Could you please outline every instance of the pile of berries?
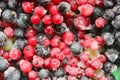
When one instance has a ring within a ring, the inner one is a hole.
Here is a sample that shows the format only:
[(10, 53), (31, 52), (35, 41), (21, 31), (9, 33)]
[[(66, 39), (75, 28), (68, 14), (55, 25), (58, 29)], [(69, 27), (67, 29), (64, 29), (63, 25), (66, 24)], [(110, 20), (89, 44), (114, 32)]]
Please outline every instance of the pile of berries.
[(0, 80), (120, 80), (120, 75), (113, 75), (113, 72), (119, 68), (120, 60), (120, 4), (120, 0), (1, 0), (0, 3)]

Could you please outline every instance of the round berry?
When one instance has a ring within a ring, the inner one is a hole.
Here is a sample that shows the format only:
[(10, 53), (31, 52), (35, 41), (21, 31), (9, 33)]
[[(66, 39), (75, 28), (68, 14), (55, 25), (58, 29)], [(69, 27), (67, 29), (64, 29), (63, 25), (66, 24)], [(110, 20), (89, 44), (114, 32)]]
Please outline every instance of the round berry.
[(50, 15), (46, 15), (42, 18), (42, 22), (46, 25), (50, 25), (52, 23), (52, 19)]
[(19, 60), (21, 56), (21, 54), (22, 54), (20, 50), (14, 49), (10, 51), (10, 58), (13, 60)]
[(100, 17), (95, 20), (95, 24), (97, 28), (100, 28), (105, 27), (103, 26), (107, 23), (105, 19), (101, 17)]
[(13, 37), (14, 33), (14, 32), (13, 28), (9, 27), (6, 27), (4, 30), (4, 34), (9, 38)]
[(60, 14), (55, 14), (52, 16), (52, 20), (54, 24), (61, 24), (62, 23), (64, 19), (62, 15)]
[(36, 36), (34, 37), (32, 37), (28, 38), (28, 44), (32, 46), (36, 46), (38, 41)]
[(29, 13), (31, 13), (33, 11), (34, 7), (34, 3), (32, 2), (24, 2), (22, 3), (22, 7), (24, 11), (24, 12)]
[(35, 25), (39, 24), (40, 20), (40, 17), (37, 15), (33, 15), (31, 18), (31, 23), (33, 23)]

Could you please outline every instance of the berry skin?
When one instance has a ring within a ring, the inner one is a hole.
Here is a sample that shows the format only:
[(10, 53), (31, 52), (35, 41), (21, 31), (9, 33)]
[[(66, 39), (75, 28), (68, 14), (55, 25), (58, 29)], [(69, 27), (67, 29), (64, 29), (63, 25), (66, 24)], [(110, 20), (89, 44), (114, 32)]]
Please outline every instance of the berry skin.
[(59, 60), (63, 60), (65, 58), (65, 54), (62, 52), (58, 52), (60, 53), (56, 54), (56, 58)]
[(7, 69), (9, 65), (8, 61), (4, 58), (2, 57), (0, 57), (0, 64), (3, 64), (1, 65), (0, 66), (0, 71), (3, 71)]
[(39, 72), (38, 74), (40, 79), (45, 79), (49, 77), (50, 75), (50, 73), (48, 69), (46, 69), (42, 68)]
[(96, 70), (101, 68), (102, 66), (102, 62), (98, 59), (94, 59), (91, 63), (92, 68)]
[(100, 57), (98, 57), (101, 62), (103, 63), (107, 61), (107, 59), (106, 55), (102, 54), (100, 55), (98, 56)]
[(65, 76), (64, 75), (65, 73), (63, 69), (61, 68), (60, 68), (54, 72), (54, 76), (59, 77)]
[(74, 34), (71, 32), (65, 32), (62, 37), (63, 40), (65, 44), (70, 45), (71, 45), (74, 40)]
[(64, 19), (62, 15), (58, 13), (59, 14), (54, 14), (52, 17), (52, 22), (55, 24), (61, 24), (62, 23)]
[(49, 46), (50, 45), (50, 41), (47, 37), (46, 39), (44, 39), (42, 43), (46, 46)]
[(35, 54), (34, 49), (35, 48), (30, 45), (26, 45), (23, 50), (24, 55), (27, 57), (31, 57)]
[(92, 68), (88, 67), (85, 71), (86, 76), (90, 77), (94, 77), (95, 75), (94, 70)]
[(62, 52), (66, 55), (70, 55), (71, 52), (69, 47), (67, 47), (63, 49)]
[(48, 34), (53, 34), (54, 33), (54, 29), (52, 25), (48, 25), (50, 26), (46, 26), (46, 28), (44, 30), (45, 33)]
[(13, 37), (14, 32), (13, 29), (14, 28), (8, 27), (4, 29), (4, 34), (9, 38)]
[(62, 51), (60, 49), (55, 47), (56, 48), (52, 48), (50, 51), (50, 53), (51, 57), (55, 57), (57, 53), (58, 55), (58, 53)]
[(20, 50), (16, 49), (14, 49), (10, 51), (10, 58), (13, 60), (19, 60), (22, 54)]
[(120, 29), (120, 15), (118, 15), (112, 20), (112, 24), (115, 29)]
[(52, 70), (58, 70), (56, 69), (60, 67), (60, 61), (56, 58), (51, 58), (50, 61), (49, 65)]
[(84, 52), (86, 53), (81, 54), (80, 59), (84, 62), (88, 61), (90, 57), (90, 54), (88, 52)]
[(16, 28), (14, 31), (14, 36), (16, 37), (20, 37), (18, 38), (24, 37), (24, 29), (22, 28)]
[(38, 41), (36, 36), (34, 37), (28, 38), (28, 44), (32, 46), (36, 46)]
[(0, 33), (0, 46), (3, 46), (6, 42), (7, 37), (6, 36), (1, 30)]
[(34, 67), (38, 68), (42, 67), (42, 66), (44, 63), (44, 59), (39, 56), (34, 55), (33, 57), (33, 61), (32, 62)]
[(34, 8), (34, 3), (30, 2), (23, 2), (22, 5), (23, 11), (26, 13), (32, 13), (32, 12)]
[(37, 6), (34, 11), (35, 14), (41, 17), (42, 17), (46, 14), (47, 10), (45, 10), (45, 8), (41, 6)]
[(88, 0), (78, 0), (78, 4), (81, 5), (87, 4)]
[(100, 17), (95, 20), (95, 24), (97, 28), (100, 28), (105, 27), (103, 26), (107, 23), (106, 20), (101, 17)]
[(31, 80), (36, 80), (36, 79), (38, 76), (38, 74), (34, 71), (33, 70), (28, 73), (28, 78)]
[(78, 62), (78, 59), (74, 57), (70, 59), (69, 64), (70, 65), (74, 67), (77, 66)]
[(49, 12), (52, 16), (53, 15), (57, 14), (59, 11), (58, 12), (58, 7), (56, 5), (52, 5), (51, 7), (50, 5)]
[(31, 23), (33, 23), (35, 25), (39, 24), (40, 20), (40, 17), (37, 15), (33, 15), (31, 18)]
[(89, 4), (86, 4), (79, 6), (78, 9), (83, 16), (89, 16), (93, 13), (94, 9), (93, 6), (92, 6)]
[(53, 3), (58, 4), (63, 0), (52, 0)]
[(66, 44), (63, 42), (59, 42), (58, 47), (58, 48), (62, 50), (66, 48)]
[(18, 5), (18, 1), (16, 0), (8, 0), (8, 7), (12, 9), (15, 9)]
[(42, 18), (42, 22), (46, 25), (50, 25), (52, 23), (52, 19), (50, 15), (46, 15)]
[(56, 47), (59, 45), (60, 40), (57, 38), (53, 38), (52, 40), (51, 38), (50, 44), (51, 42), (51, 46)]
[(20, 63), (20, 70), (24, 73), (29, 73), (32, 69), (32, 65), (29, 61), (25, 60), (21, 60)]

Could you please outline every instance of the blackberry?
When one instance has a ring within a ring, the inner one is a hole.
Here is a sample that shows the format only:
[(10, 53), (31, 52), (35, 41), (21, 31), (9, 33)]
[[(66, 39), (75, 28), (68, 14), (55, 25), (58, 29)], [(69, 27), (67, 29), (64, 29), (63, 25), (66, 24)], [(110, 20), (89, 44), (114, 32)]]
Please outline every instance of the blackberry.
[(120, 14), (120, 4), (119, 4), (115, 6), (114, 6), (113, 10), (115, 14)]
[(54, 76), (57, 77), (65, 76), (64, 75), (65, 73), (63, 69), (61, 68), (59, 69), (58, 70), (54, 72)]
[(112, 8), (114, 5), (114, 0), (104, 0), (104, 7), (107, 8)]
[(26, 28), (29, 24), (30, 20), (30, 16), (29, 15), (24, 13), (20, 13), (18, 16), (17, 20), (16, 21), (19, 27), (24, 28)]
[(106, 45), (108, 45), (108, 46), (113, 44), (115, 40), (115, 38), (111, 33), (107, 32), (105, 33), (103, 33), (102, 36), (104, 40)]
[(3, 11), (2, 16), (2, 20), (4, 20), (8, 22), (11, 22), (15, 20), (16, 19), (16, 15), (17, 15), (15, 11), (8, 9), (7, 9)]
[(40, 44), (44, 44), (42, 43), (43, 41), (46, 37), (43, 33), (42, 33), (41, 33), (37, 35), (38, 43)]
[(111, 26), (113, 25), (109, 23), (105, 25), (102, 29), (102, 33), (109, 32), (113, 32), (114, 30), (113, 26)]
[(77, 54), (77, 55), (81, 53), (83, 51), (83, 47), (81, 46), (79, 42), (73, 42), (73, 43), (70, 47), (70, 48), (73, 53), (73, 54)]
[(119, 65), (120, 63), (120, 54), (119, 54), (117, 59), (116, 59), (114, 63), (117, 65)]
[(0, 7), (2, 10), (6, 9), (7, 5), (5, 2), (1, 1), (0, 2)]
[(118, 15), (112, 20), (112, 24), (115, 29), (120, 29), (120, 15)]
[(10, 67), (4, 72), (4, 76), (5, 80), (20, 80), (20, 75), (21, 77), (20, 71), (14, 67)]
[(91, 80), (86, 76), (82, 76), (77, 80)]
[(18, 4), (18, 0), (8, 0), (8, 7), (12, 9), (15, 9), (16, 8)]
[(35, 48), (35, 52), (39, 55), (41, 55), (43, 57), (49, 57), (50, 53), (49, 55), (50, 49), (49, 47), (45, 47), (44, 45), (38, 44), (37, 44)]
[(24, 37), (24, 33), (25, 33), (24, 29), (20, 28), (16, 28), (14, 31), (14, 36), (16, 37), (20, 37), (18, 38), (23, 37)]
[(110, 73), (113, 65), (111, 62), (107, 62), (103, 64), (103, 69), (106, 73)]
[(2, 47), (6, 42), (7, 38), (5, 34), (1, 31), (0, 32), (0, 47)]
[(69, 11), (70, 9), (70, 4), (66, 2), (60, 2), (60, 5), (59, 3), (58, 8), (61, 13), (65, 13)]
[(50, 71), (47, 69), (41, 69), (38, 74), (40, 78), (40, 79), (44, 79), (49, 77), (50, 75)]
[(118, 57), (119, 53), (116, 49), (107, 49), (106, 55), (108, 59), (112, 62), (116, 62), (115, 61)]
[(40, 21), (39, 24), (35, 25), (33, 25), (33, 27), (36, 31), (40, 32), (44, 30), (44, 23), (43, 25), (42, 21)]
[(120, 32), (118, 30), (115, 34), (115, 37), (118, 42), (120, 42)]
[(3, 71), (7, 69), (9, 65), (8, 61), (4, 58), (2, 57), (0, 57), (0, 71)]
[(105, 10), (105, 11), (103, 15), (103, 18), (108, 21), (111, 21), (115, 16), (115, 14), (112, 9), (109, 9)]
[(50, 0), (37, 0), (39, 4), (44, 6), (50, 3), (52, 1)]

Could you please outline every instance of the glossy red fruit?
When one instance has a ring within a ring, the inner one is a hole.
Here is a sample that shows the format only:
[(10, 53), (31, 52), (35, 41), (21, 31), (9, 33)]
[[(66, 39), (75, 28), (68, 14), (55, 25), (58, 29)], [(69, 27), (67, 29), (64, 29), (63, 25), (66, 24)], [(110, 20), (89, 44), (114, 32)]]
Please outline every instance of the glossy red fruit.
[(30, 20), (32, 24), (36, 25), (39, 24), (40, 21), (40, 17), (37, 15), (32, 15), (31, 20)]
[(95, 72), (92, 68), (88, 67), (85, 71), (86, 76), (90, 77), (94, 77), (95, 76)]
[(25, 60), (21, 60), (20, 63), (20, 70), (24, 73), (29, 73), (32, 69), (32, 65), (29, 61)]
[(42, 18), (42, 22), (46, 25), (50, 25), (52, 23), (52, 19), (50, 15), (46, 15)]
[(69, 64), (70, 65), (74, 67), (76, 67), (78, 63), (78, 59), (76, 57), (72, 57), (71, 59), (70, 57)]
[(36, 36), (34, 37), (32, 37), (28, 38), (28, 44), (32, 46), (35, 46), (37, 44), (38, 40)]
[(49, 12), (52, 16), (53, 15), (57, 14), (59, 11), (57, 6), (56, 5), (52, 5), (51, 7), (50, 5)]
[(2, 58), (3, 57), (8, 60), (10, 59), (10, 57), (9, 52), (5, 52), (2, 54)]
[(95, 39), (99, 44), (101, 46), (105, 45), (104, 44), (104, 42), (103, 37), (99, 36), (96, 36)]
[(62, 23), (64, 19), (62, 15), (58, 13), (59, 14), (54, 14), (52, 17), (52, 22), (55, 24), (61, 24)]
[(28, 78), (31, 80), (35, 80), (38, 76), (38, 74), (36, 73), (37, 72), (33, 70), (28, 73)]
[(10, 55), (9, 53), (11, 59), (14, 60), (19, 60), (22, 54), (20, 50), (16, 49), (14, 49), (10, 51)]
[(43, 17), (47, 12), (47, 10), (42, 6), (37, 6), (34, 11), (35, 14), (41, 17)]
[(34, 53), (35, 55), (34, 47), (30, 45), (26, 45), (23, 50), (24, 55), (27, 57), (33, 57)]
[(100, 17), (95, 20), (95, 24), (97, 28), (103, 28), (106, 23), (107, 23), (105, 19), (101, 17)]
[(63, 0), (52, 0), (53, 3), (58, 4)]
[(56, 58), (51, 58), (50, 61), (49, 65), (52, 70), (57, 70), (60, 66), (60, 61)]
[(38, 68), (42, 67), (44, 63), (44, 59), (42, 57), (34, 55), (33, 58), (33, 59), (32, 63), (34, 67)]
[(9, 38), (13, 37), (14, 33), (14, 32), (13, 28), (9, 27), (6, 27), (4, 30), (4, 34)]
[(66, 55), (70, 55), (71, 52), (69, 47), (67, 47), (63, 49), (62, 52)]
[(78, 0), (77, 4), (78, 3), (80, 5), (82, 5), (87, 4), (88, 0)]
[(46, 26), (46, 28), (44, 30), (45, 33), (48, 34), (53, 34), (54, 33), (54, 29), (52, 25), (50, 25)]
[(50, 44), (50, 40), (47, 38), (45, 38), (42, 43), (46, 46), (49, 46)]
[(55, 37), (56, 38), (54, 38), (50, 40), (51, 46), (56, 47), (59, 45), (60, 40), (59, 39)]
[(59, 42), (58, 46), (60, 50), (61, 49), (62, 50), (66, 48), (67, 47), (65, 43), (63, 42)]
[(23, 11), (26, 13), (31, 13), (33, 11), (34, 7), (34, 3), (32, 2), (23, 2), (22, 5)]

